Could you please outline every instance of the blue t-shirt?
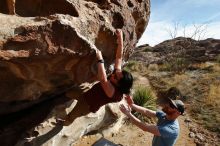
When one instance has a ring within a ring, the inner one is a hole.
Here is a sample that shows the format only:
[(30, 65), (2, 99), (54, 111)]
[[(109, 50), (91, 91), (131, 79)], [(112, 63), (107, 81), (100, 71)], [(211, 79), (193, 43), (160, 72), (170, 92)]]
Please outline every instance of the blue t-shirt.
[(157, 111), (156, 113), (156, 117), (158, 118), (157, 126), (161, 136), (154, 136), (152, 143), (152, 146), (173, 146), (175, 143), (179, 133), (179, 123), (177, 119), (175, 120), (168, 120), (166, 119), (166, 115), (165, 113), (161, 111)]

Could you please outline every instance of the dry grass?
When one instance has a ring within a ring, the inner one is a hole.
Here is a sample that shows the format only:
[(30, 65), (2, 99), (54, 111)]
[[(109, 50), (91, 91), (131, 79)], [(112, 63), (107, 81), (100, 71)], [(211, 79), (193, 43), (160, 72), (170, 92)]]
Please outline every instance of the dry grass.
[(177, 73), (181, 73), (185, 71), (190, 64), (190, 62), (189, 62), (184, 58), (180, 58), (180, 57), (178, 58), (171, 58), (162, 65), (161, 64), (160, 70), (163, 71), (168, 71)]
[(220, 107), (220, 64), (216, 63), (206, 62), (207, 63), (195, 64), (193, 66), (197, 70), (184, 72), (176, 74), (174, 70), (174, 75), (165, 75), (155, 76), (159, 73), (155, 70), (148, 70), (154, 77), (149, 78), (151, 83), (156, 88), (160, 87), (162, 81), (164, 87), (168, 88), (172, 86), (177, 87), (183, 93), (185, 102), (189, 105), (187, 110), (192, 116), (194, 120), (198, 123), (202, 125), (207, 129), (214, 132), (220, 133), (220, 113), (219, 115)]
[(220, 65), (220, 55), (218, 55), (217, 57), (217, 61)]
[(220, 64), (219, 63), (211, 62), (204, 62), (206, 63), (194, 64), (193, 63), (192, 67), (203, 70), (209, 70), (213, 72), (220, 72)]
[(220, 107), (220, 84), (211, 84), (210, 86), (210, 90), (206, 99), (205, 98), (205, 103), (209, 105), (214, 105), (218, 106), (219, 105)]
[(151, 64), (148, 66), (148, 70), (153, 71), (158, 71), (159, 70), (159, 66), (156, 64)]
[(143, 64), (143, 63), (135, 61), (129, 61), (124, 68), (126, 70), (132, 72), (137, 72), (142, 73), (140, 72), (145, 72), (147, 69), (146, 65)]
[(176, 86), (184, 82), (185, 81), (189, 80), (189, 77), (185, 74), (175, 74), (174, 76), (170, 78), (166, 78), (166, 82), (171, 86)]
[(151, 85), (156, 89), (166, 89), (170, 87), (177, 87), (183, 93), (185, 102), (189, 105), (187, 110), (192, 116), (195, 121), (200, 124), (207, 128), (208, 130), (220, 133), (220, 113), (219, 115), (220, 107), (220, 64), (218, 63), (208, 62), (199, 64), (195, 64), (191, 65), (195, 70), (191, 71), (189, 70), (181, 72), (176, 72), (178, 68), (182, 66), (183, 62), (173, 62), (173, 66), (168, 66), (168, 72), (164, 71), (164, 65), (159, 65), (153, 64), (148, 66), (148, 68), (144, 65), (139, 62), (131, 62), (127, 67), (132, 71), (138, 72), (141, 74), (146, 73)]

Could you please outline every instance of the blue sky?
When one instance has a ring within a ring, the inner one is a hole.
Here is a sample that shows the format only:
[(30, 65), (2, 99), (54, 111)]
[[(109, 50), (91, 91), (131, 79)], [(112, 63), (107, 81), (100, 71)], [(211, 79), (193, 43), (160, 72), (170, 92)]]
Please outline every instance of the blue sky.
[(174, 25), (178, 26), (177, 36), (184, 36), (184, 31), (186, 37), (191, 37), (195, 31), (199, 26), (199, 30), (203, 30), (201, 34), (194, 37), (194, 39), (216, 38), (220, 40), (220, 0), (151, 0), (151, 11), (150, 20), (148, 25), (144, 33), (139, 41), (137, 45), (148, 44), (153, 46), (163, 41), (171, 38), (169, 31), (173, 33), (174, 31)]

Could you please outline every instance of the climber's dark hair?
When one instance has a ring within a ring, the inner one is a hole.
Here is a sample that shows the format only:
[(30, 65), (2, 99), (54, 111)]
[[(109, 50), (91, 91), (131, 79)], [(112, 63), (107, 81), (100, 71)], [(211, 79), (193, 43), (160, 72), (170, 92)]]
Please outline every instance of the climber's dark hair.
[(122, 74), (123, 76), (118, 82), (118, 88), (121, 93), (125, 94), (129, 94), (132, 86), (133, 84), (133, 78), (132, 74), (124, 70), (122, 70)]

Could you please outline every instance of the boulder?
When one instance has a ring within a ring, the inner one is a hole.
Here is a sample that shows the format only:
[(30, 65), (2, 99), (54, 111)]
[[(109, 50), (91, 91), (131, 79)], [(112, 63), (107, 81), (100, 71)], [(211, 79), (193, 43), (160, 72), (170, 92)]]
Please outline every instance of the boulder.
[[(1, 21), (0, 36), (0, 90), (0, 102), (34, 101), (38, 100), (45, 94), (55, 93), (62, 88), (73, 86), (77, 87), (86, 82), (93, 82), (97, 80), (96, 75), (97, 74), (95, 52), (93, 45), (102, 51), (106, 64), (107, 68), (114, 62), (115, 50), (117, 46), (116, 41), (115, 29), (122, 29), (124, 36), (124, 59), (126, 60), (132, 52), (137, 42), (147, 25), (149, 17), (149, 0), (129, 0), (131, 1), (103, 0), (99, 1), (95, 0), (68, 1), (64, 0), (58, 0), (56, 3), (51, 0), (30, 0), (21, 0), (16, 2), (16, 12), (18, 16), (13, 16), (4, 14), (0, 14)], [(7, 3), (1, 0), (1, 6)], [(2, 13), (8, 13), (3, 8)]]
[[(15, 1), (15, 11), (16, 15), (8, 15), (12, 6), (7, 7), (7, 0), (2, 0), (0, 3), (0, 85), (0, 119), (2, 123), (0, 127), (0, 137), (2, 145), (14, 145), (22, 137), (29, 137), (22, 134), (49, 119), (58, 116), (52, 112), (55, 107), (79, 96), (78, 91), (84, 83), (93, 83), (98, 80), (96, 76), (97, 72), (95, 50), (95, 46), (102, 52), (107, 70), (114, 61), (116, 46), (117, 48), (115, 29), (122, 29), (124, 40), (124, 60), (127, 60), (135, 47), (138, 40), (144, 31), (148, 23), (150, 12), (150, 5), (149, 0), (56, 0), (56, 2), (52, 0), (21, 0)], [(77, 91), (68, 100), (65, 96), (65, 92), (70, 91)], [(103, 126), (103, 122), (101, 122), (93, 130)], [(31, 135), (40, 136), (31, 130)], [(109, 124), (115, 123), (116, 119)], [(77, 124), (73, 126), (77, 128)], [(82, 135), (78, 133), (78, 137)], [(6, 139), (10, 136), (10, 140)], [(62, 112), (58, 110), (57, 113)]]

